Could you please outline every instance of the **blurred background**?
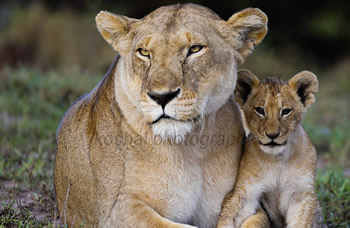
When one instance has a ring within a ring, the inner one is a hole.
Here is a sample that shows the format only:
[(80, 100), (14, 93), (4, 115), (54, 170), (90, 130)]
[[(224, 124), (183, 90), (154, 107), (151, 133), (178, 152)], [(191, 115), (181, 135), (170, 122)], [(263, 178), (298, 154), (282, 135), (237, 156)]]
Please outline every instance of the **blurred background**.
[[(101, 0), (94, 1), (86, 0), (0, 0), (0, 227), (56, 227), (59, 223), (59, 216), (56, 209), (52, 175), (55, 151), (55, 133), (61, 117), (72, 102), (83, 94), (90, 91), (103, 76), (112, 62), (116, 54), (100, 35), (95, 27), (95, 16), (101, 9), (136, 18), (141, 18), (159, 6), (187, 2), (183, 1)], [(325, 220), (329, 227), (350, 227), (350, 67), (350, 1), (344, 0), (332, 1), (320, 0), (316, 1), (241, 0), (198, 0), (193, 2), (209, 7), (226, 20), (234, 13), (248, 7), (258, 7), (269, 16), (269, 31), (265, 39), (240, 68), (251, 69), (258, 77), (279, 76), (286, 79), (303, 70), (310, 70), (319, 77), (319, 91), (316, 102), (305, 116), (304, 125), (318, 151), (317, 192), (323, 208)]]

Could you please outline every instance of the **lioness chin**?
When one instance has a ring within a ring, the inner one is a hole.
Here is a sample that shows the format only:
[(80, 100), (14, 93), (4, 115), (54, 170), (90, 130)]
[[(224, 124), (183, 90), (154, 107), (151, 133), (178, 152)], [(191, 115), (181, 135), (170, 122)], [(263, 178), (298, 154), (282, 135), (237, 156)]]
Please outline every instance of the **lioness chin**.
[[(236, 83), (237, 64), (252, 52), (254, 46), (261, 42), (267, 31), (267, 18), (264, 13), (257, 9), (247, 9), (233, 15), (229, 20), (225, 21), (208, 9), (194, 4), (178, 5), (159, 8), (142, 19), (134, 19), (102, 11), (96, 17), (97, 27), (103, 37), (119, 54), (103, 79), (90, 93), (77, 100), (68, 110), (62, 120), (57, 132), (57, 150), (54, 174), (58, 207), (62, 218), (70, 226), (83, 223), (87, 226), (112, 227), (202, 227), (215, 227), (220, 211), (223, 198), (232, 188), (235, 182), (241, 151), (243, 131), (238, 107), (231, 95)], [(203, 136), (208, 136), (214, 140), (202, 147), (197, 143), (184, 143)]]
[(245, 143), (245, 150), (240, 165), (238, 177), (233, 191), (226, 196), (223, 205), (223, 209), (219, 220), (218, 227), (224, 227), (239, 228), (247, 218), (256, 212), (257, 208), (261, 208), (260, 203), (267, 212), (272, 227), (304, 228), (318, 228), (323, 227), (322, 220), (322, 212), (315, 191), (316, 151), (301, 124), (304, 115), (307, 109), (315, 100), (315, 95), (318, 89), (318, 82), (316, 76), (310, 72), (304, 71), (296, 75), (288, 81), (284, 81), (278, 78), (269, 78), (260, 80), (248, 70), (240, 70), (238, 76), (235, 97), (242, 109), (249, 134)]

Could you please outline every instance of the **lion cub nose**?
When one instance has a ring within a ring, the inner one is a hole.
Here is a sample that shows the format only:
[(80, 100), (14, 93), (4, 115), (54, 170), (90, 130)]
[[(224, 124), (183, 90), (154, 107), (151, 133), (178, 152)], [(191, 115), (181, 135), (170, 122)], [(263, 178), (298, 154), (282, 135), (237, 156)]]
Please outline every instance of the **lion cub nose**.
[(157, 103), (164, 109), (166, 104), (170, 102), (173, 99), (178, 96), (180, 92), (180, 88), (178, 88), (175, 92), (171, 91), (163, 93), (159, 93), (153, 92), (147, 93), (148, 96)]
[(269, 134), (269, 133), (266, 132), (266, 134), (265, 132), (266, 136), (273, 140), (273, 139), (277, 138), (280, 134), (280, 132), (274, 133)]

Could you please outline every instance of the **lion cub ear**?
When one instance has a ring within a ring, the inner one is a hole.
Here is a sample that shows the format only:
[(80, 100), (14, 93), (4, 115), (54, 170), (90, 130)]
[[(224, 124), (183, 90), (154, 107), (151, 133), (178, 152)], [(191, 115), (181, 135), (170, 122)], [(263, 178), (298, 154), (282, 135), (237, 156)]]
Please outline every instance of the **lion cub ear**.
[(121, 54), (126, 53), (131, 44), (131, 39), (129, 31), (130, 25), (139, 20), (129, 18), (124, 16), (116, 15), (106, 11), (101, 11), (95, 18), (98, 30), (106, 41), (111, 44), (114, 49)]
[(317, 93), (318, 89), (318, 81), (316, 76), (312, 72), (306, 71), (302, 71), (291, 78), (288, 82), (289, 86), (291, 87), (293, 91), (295, 91), (299, 98), (301, 103), (303, 104), (305, 108), (308, 108), (315, 100), (315, 94)]
[(232, 16), (225, 23), (224, 27), (223, 34), (233, 46), (237, 50), (238, 54), (236, 58), (239, 63), (242, 63), (247, 56), (251, 54), (255, 46), (261, 43), (267, 32), (267, 26), (268, 18), (264, 12), (257, 8), (248, 8), (236, 13)]
[(237, 74), (237, 81), (235, 90), (234, 94), (235, 96), (235, 100), (241, 105), (239, 106), (243, 106), (246, 102), (254, 87), (255, 89), (259, 84), (259, 80), (251, 71), (243, 69), (244, 70), (239, 70)]

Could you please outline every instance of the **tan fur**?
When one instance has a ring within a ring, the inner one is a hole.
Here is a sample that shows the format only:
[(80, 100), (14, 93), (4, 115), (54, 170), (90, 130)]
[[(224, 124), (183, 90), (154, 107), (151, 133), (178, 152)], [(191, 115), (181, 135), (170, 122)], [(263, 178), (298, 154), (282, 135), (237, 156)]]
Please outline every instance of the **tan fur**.
[[(315, 100), (315, 95), (318, 89), (318, 84), (316, 76), (310, 72), (304, 71), (296, 75), (287, 82), (277, 78), (268, 78), (261, 81), (248, 70), (240, 70), (238, 76), (235, 97), (243, 112), (250, 133), (245, 144), (245, 149), (240, 165), (238, 178), (234, 190), (227, 195), (223, 204), (223, 209), (219, 220), (218, 227), (238, 227), (262, 205), (268, 213), (271, 223), (271, 227), (305, 227), (309, 228), (322, 227), (322, 213), (315, 192), (314, 185), (316, 161), (316, 151), (301, 124), (303, 116), (307, 109)], [(271, 138), (273, 133), (280, 133), (275, 138)], [(265, 145), (273, 142), (279, 145)], [(262, 115), (259, 107), (264, 110)], [(290, 108), (290, 112), (285, 111)]]
[[(66, 214), (68, 225), (83, 223), (89, 227), (193, 227), (215, 227), (221, 208), (222, 199), (232, 188), (235, 182), (241, 153), (243, 130), (238, 106), (232, 98), (232, 92), (235, 86), (237, 63), (242, 61), (252, 50), (253, 46), (261, 42), (266, 32), (267, 17), (259, 9), (248, 9), (233, 15), (234, 20), (224, 21), (207, 8), (191, 4), (162, 7), (140, 20), (125, 17), (102, 11), (96, 17), (97, 27), (102, 35), (120, 55), (102, 80), (91, 92), (74, 103), (65, 114), (57, 133), (57, 153), (54, 173), (58, 207), (63, 218)], [(175, 91), (180, 92), (163, 108), (151, 98), (150, 94), (170, 93)], [(197, 48), (197, 53), (189, 54), (189, 48), (194, 45), (202, 45), (203, 49)], [(169, 118), (159, 119), (164, 112)]]
[(270, 226), (267, 214), (265, 212), (262, 208), (259, 208), (256, 213), (245, 220), (241, 227), (242, 228), (265, 228), (270, 227)]

